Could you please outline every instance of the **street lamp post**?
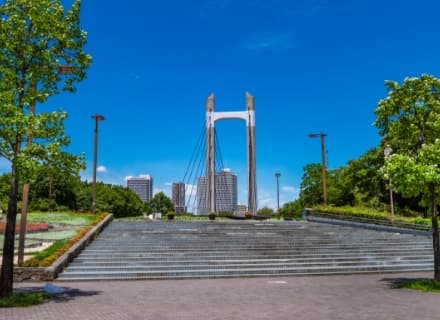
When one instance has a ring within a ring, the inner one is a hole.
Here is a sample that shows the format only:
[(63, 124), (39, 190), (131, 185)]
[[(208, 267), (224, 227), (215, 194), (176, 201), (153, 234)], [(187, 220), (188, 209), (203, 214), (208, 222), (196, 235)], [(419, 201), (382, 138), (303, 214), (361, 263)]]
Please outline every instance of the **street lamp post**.
[(311, 138), (315, 138), (320, 137), (321, 143), (321, 147), (322, 167), (322, 174), (323, 194), (323, 199), (325, 207), (327, 204), (327, 192), (326, 173), (326, 168), (325, 149), (325, 141), (324, 139), (327, 134), (320, 132), (322, 133), (312, 134), (307, 135)]
[(280, 173), (275, 173), (275, 175), (277, 183), (277, 213), (279, 213), (279, 179), (281, 175)]
[(95, 214), (96, 212), (96, 183), (97, 163), (97, 159), (98, 139), (98, 122), (104, 120), (104, 116), (97, 114), (93, 115), (92, 114), (92, 118), (95, 120), (94, 141), (94, 151), (93, 172), (93, 180), (92, 201), (92, 213)]
[[(389, 182), (389, 188), (390, 206), (390, 210), (391, 220), (393, 223), (394, 219), (394, 204), (392, 186), (392, 181), (390, 177)], [(391, 155), (393, 151), (391, 147), (390, 146), (386, 146), (386, 147), (384, 150), (384, 154), (385, 158), (387, 158)]]

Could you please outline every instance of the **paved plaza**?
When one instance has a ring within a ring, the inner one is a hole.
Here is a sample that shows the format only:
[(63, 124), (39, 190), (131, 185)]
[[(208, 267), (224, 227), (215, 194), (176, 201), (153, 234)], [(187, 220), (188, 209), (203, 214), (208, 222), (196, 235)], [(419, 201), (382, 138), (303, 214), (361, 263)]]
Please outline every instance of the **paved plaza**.
[[(392, 289), (391, 284), (401, 278), (433, 277), (430, 273), (398, 273), (351, 275), (276, 277), (143, 281), (54, 282), (53, 284), (68, 287), (71, 291), (59, 298), (38, 306), (23, 308), (0, 309), (0, 320), (67, 320), (74, 319), (83, 320), (94, 319), (115, 320), (128, 319), (133, 320), (142, 319), (297, 319), (313, 320), (334, 319), (414, 320), (440, 319), (440, 294), (426, 293), (403, 289)], [(18, 283), (16, 288), (42, 288), (45, 283)]]

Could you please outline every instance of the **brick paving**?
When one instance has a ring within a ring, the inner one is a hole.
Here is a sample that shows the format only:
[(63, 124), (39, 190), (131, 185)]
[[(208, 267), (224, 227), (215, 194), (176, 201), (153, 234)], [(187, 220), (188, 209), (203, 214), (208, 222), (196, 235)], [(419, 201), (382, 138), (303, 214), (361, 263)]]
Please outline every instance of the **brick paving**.
[[(23, 320), (118, 319), (142, 320), (147, 319), (161, 320), (166, 319), (284, 319), (307, 320), (348, 319), (353, 320), (376, 319), (399, 320), (412, 319), (423, 320), (440, 319), (440, 294), (418, 292), (411, 290), (390, 288), (390, 284), (400, 278), (432, 277), (432, 273), (402, 273), (398, 274), (376, 274), (329, 276), (281, 277), (179, 280), (145, 281), (53, 282), (53, 284), (70, 288), (71, 292), (61, 297), (38, 306), (23, 308), (0, 309), (0, 320)], [(41, 288), (45, 283), (18, 283), (15, 288)]]

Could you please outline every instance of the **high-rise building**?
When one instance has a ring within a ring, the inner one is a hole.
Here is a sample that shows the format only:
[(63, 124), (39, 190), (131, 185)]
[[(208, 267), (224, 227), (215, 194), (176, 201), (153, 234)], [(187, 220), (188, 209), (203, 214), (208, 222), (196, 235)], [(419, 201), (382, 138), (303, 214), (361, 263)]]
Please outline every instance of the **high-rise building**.
[(197, 192), (196, 196), (197, 200), (197, 215), (208, 215), (209, 211), (207, 199), (207, 181), (206, 177), (199, 177), (198, 179), (197, 188)]
[(185, 185), (182, 181), (177, 183), (173, 183), (172, 186), (172, 200), (174, 207), (176, 213), (181, 213), (186, 212), (185, 201)]
[[(236, 212), (237, 208), (237, 176), (228, 169), (224, 169), (224, 170), (215, 174), (215, 204), (216, 212), (225, 211)], [(198, 181), (197, 190), (197, 201), (198, 205), (197, 214), (200, 215), (207, 215), (209, 210), (207, 203), (207, 186), (206, 177), (200, 177)]]
[(149, 175), (142, 175), (144, 176), (136, 177), (131, 177), (127, 179), (127, 187), (138, 195), (143, 202), (147, 202), (151, 200), (152, 199), (153, 191), (153, 178)]

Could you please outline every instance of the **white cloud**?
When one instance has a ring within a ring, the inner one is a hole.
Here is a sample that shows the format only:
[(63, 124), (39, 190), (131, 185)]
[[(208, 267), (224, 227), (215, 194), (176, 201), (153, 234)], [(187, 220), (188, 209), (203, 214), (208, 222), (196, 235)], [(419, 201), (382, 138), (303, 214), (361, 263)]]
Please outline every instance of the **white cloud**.
[(171, 182), (165, 182), (164, 185), (169, 187), (173, 185), (172, 184)]
[(155, 195), (162, 192), (162, 193), (166, 194), (166, 190), (165, 190), (161, 188), (154, 188), (153, 194)]
[(195, 197), (196, 195), (197, 189), (197, 185), (193, 184), (185, 184), (185, 196), (189, 198), (190, 197)]
[(283, 186), (282, 189), (282, 191), (290, 193), (298, 193), (298, 189), (293, 186)]
[(258, 201), (258, 206), (259, 208), (268, 207), (273, 209), (276, 208), (276, 199), (272, 198), (259, 198)]
[(104, 166), (98, 166), (97, 168), (97, 172), (103, 173), (107, 173), (108, 171), (106, 167)]
[(193, 184), (185, 184), (185, 202), (187, 206), (187, 210), (190, 212), (196, 212), (197, 201), (196, 197), (197, 189), (197, 185)]

